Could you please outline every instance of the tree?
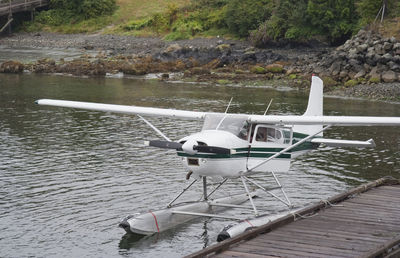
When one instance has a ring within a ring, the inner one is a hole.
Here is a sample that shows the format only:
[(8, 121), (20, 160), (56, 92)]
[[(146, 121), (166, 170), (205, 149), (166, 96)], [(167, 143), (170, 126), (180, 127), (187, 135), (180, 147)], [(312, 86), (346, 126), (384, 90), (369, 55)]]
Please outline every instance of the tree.
[(335, 45), (343, 43), (348, 38), (351, 36), (357, 25), (357, 14), (355, 11), (355, 7), (354, 0), (309, 0), (308, 3), (306, 16), (313, 30), (318, 34), (327, 36), (327, 37), (331, 44)]
[(231, 0), (227, 5), (227, 10), (225, 14), (225, 20), (229, 30), (241, 37), (245, 37), (249, 35), (249, 31), (256, 29), (257, 27), (271, 15), (271, 8), (272, 0)]

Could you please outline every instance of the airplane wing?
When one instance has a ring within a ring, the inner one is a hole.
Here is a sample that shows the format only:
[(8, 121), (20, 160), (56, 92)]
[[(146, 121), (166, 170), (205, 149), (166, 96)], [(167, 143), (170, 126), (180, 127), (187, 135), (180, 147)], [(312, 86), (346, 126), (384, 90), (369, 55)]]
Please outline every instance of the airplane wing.
[[(248, 115), (248, 121), (252, 123), (256, 123), (280, 125), (324, 125), (347, 126), (400, 126), (400, 117), (378, 117), (356, 116), (319, 116), (269, 115), (265, 116), (261, 115)], [(36, 104), (62, 107), (75, 108), (99, 111), (133, 114), (148, 116), (162, 116), (185, 119), (198, 120), (204, 119), (206, 114), (211, 114), (211, 112), (203, 112), (156, 108), (109, 104), (61, 100), (45, 99), (36, 100)], [(243, 114), (228, 114), (231, 116), (243, 116)]]
[(167, 109), (157, 108), (143, 107), (123, 105), (107, 104), (73, 101), (58, 100), (48, 99), (41, 99), (34, 102), (40, 105), (45, 105), (61, 107), (75, 108), (91, 110), (100, 111), (121, 113), (130, 114), (134, 114), (146, 116), (162, 116), (178, 118), (184, 119), (199, 120), (204, 119), (204, 116), (208, 113), (204, 112), (188, 111), (181, 110)]
[(269, 115), (265, 116), (259, 115), (250, 115), (248, 120), (252, 123), (258, 123), (280, 125), (322, 125), (345, 126), (400, 126), (400, 117), (380, 117), (358, 116), (295, 116)]

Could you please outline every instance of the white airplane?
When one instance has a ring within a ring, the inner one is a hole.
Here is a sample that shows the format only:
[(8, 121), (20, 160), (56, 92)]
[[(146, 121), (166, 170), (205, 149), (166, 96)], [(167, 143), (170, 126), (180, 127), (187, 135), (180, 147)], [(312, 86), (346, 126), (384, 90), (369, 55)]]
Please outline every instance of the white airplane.
[[(131, 114), (136, 114), (147, 124), (159, 134), (164, 140), (153, 140), (144, 142), (150, 146), (169, 149), (175, 149), (188, 173), (187, 179), (193, 176), (194, 180), (175, 198), (168, 205), (166, 209), (158, 211), (145, 213), (138, 216), (127, 216), (119, 225), (127, 231), (147, 235), (165, 230), (198, 216), (222, 218), (232, 218), (209, 212), (215, 208), (237, 208), (240, 203), (249, 200), (256, 217), (259, 213), (252, 198), (255, 194), (249, 191), (248, 183), (268, 193), (290, 207), (292, 206), (274, 172), (285, 172), (289, 170), (292, 159), (323, 144), (336, 147), (376, 147), (372, 139), (365, 141), (328, 139), (323, 138), (323, 132), (333, 126), (400, 126), (400, 117), (335, 116), (323, 116), (323, 81), (318, 77), (313, 75), (307, 110), (302, 116), (292, 115), (262, 115), (232, 114), (228, 113), (229, 105), (224, 113), (200, 112), (131, 106), (45, 99), (37, 100), (36, 104)], [(204, 120), (202, 131), (185, 137), (176, 141), (171, 140), (142, 116), (160, 116), (181, 119)], [(210, 196), (229, 179), (241, 179), (246, 193), (243, 195), (226, 197), (221, 199), (209, 200)], [(202, 200), (188, 205), (171, 205), (201, 177), (203, 184)], [(271, 191), (249, 177), (255, 173), (271, 173), (284, 198), (279, 197)], [(222, 177), (223, 179), (209, 194), (207, 191), (207, 177)]]

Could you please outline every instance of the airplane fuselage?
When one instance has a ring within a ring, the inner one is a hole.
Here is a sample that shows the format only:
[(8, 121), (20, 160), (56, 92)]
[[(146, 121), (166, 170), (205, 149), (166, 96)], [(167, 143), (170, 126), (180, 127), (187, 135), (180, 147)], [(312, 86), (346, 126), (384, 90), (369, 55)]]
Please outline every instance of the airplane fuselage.
[[(243, 130), (237, 130), (239, 133), (235, 135), (234, 130), (212, 129), (207, 129), (183, 138), (179, 142), (184, 144), (187, 143), (215, 146), (231, 149), (233, 153), (227, 154), (203, 153), (192, 151), (178, 151), (177, 153), (186, 169), (199, 176), (218, 176), (232, 178), (238, 177), (247, 171), (248, 168), (256, 165), (286, 148), (297, 141), (307, 136), (303, 134), (293, 133), (288, 129), (268, 125), (258, 124), (245, 124)], [(256, 171), (284, 172), (290, 170), (290, 163), (291, 159), (305, 152), (315, 148), (317, 145), (306, 142), (295, 149), (280, 155), (257, 168)]]

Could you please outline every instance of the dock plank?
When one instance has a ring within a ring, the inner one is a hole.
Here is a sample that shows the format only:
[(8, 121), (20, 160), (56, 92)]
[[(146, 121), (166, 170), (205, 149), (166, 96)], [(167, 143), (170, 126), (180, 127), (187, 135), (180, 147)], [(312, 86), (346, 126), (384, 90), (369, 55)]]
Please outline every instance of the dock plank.
[(387, 179), (383, 178), (351, 190), (344, 194), (340, 194), (329, 199), (335, 204), (331, 207), (323, 205), (311, 205), (307, 212), (314, 213), (310, 216), (302, 213), (299, 219), (293, 221), (289, 216), (240, 235), (236, 238), (220, 243), (193, 254), (187, 257), (203, 257), (207, 254), (212, 254), (212, 257), (331, 257), (373, 257), (383, 254), (392, 257), (390, 253), (399, 253), (400, 245), (400, 181), (392, 178)]
[(320, 239), (303, 236), (299, 239), (287, 241), (286, 240), (287, 235), (280, 235), (278, 234), (274, 236), (277, 238), (272, 237), (264, 239), (260, 238), (253, 239), (247, 242), (256, 245), (264, 245), (264, 243), (268, 243), (272, 244), (276, 246), (281, 246), (287, 248), (296, 248), (295, 250), (299, 250), (297, 248), (301, 249), (300, 248), (308, 250), (318, 250), (314, 253), (328, 254), (335, 253), (341, 253), (352, 254), (356, 252), (365, 250), (365, 247), (362, 247), (361, 244), (356, 245), (347, 243), (347, 241), (341, 241), (336, 239), (331, 241), (325, 241), (322, 243)]

